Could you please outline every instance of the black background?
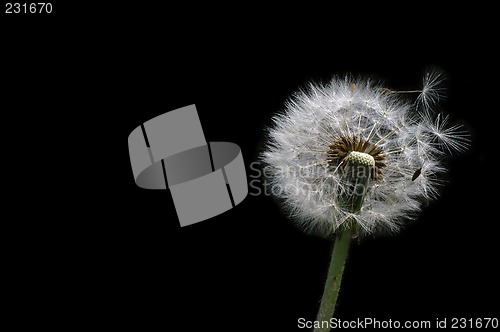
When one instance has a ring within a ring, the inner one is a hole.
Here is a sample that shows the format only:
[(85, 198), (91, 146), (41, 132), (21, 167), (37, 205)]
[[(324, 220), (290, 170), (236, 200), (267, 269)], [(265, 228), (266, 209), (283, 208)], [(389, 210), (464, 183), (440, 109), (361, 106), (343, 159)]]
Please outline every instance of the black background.
[(474, 139), (470, 151), (451, 160), (448, 182), (439, 200), (427, 207), (418, 219), (396, 237), (369, 239), (352, 247), (336, 315), (343, 320), (370, 317), (382, 320), (431, 320), (455, 317), (499, 317), (497, 189), (498, 176), (495, 135), (498, 87), (495, 83), (498, 55), (493, 48), (493, 25), (483, 10), (476, 12), (467, 8), (451, 12), (408, 9), (382, 14), (370, 8), (326, 8), (319, 5), (274, 11), (267, 7), (156, 8), (152, 5), (87, 8), (58, 4), (53, 16), (37, 17), (2, 17), (2, 59), (4, 88), (1, 96), (5, 119), (4, 141), (17, 143), (5, 147), (6, 184), (10, 191), (6, 206), (15, 212), (6, 215), (6, 225), (16, 227), (6, 232), (5, 262), (14, 295), (10, 307), (19, 315), (18, 324), (59, 327), (155, 327), (169, 331), (217, 330), (222, 331), (295, 331), (299, 317), (315, 320), (333, 242), (306, 235), (294, 227), (271, 197), (249, 195), (239, 206), (215, 218), (180, 229), (169, 192), (142, 190), (134, 184), (128, 154), (127, 137), (134, 128), (159, 114), (194, 103), (197, 107), (207, 141), (231, 141), (241, 146), (249, 178), (257, 173), (248, 167), (257, 158), (263, 139), (263, 129), (292, 92), (312, 81), (328, 81), (333, 75), (351, 73), (383, 79), (391, 89), (413, 89), (419, 86), (424, 68), (438, 65), (448, 75), (448, 98), (440, 104), (454, 121), (464, 123)]

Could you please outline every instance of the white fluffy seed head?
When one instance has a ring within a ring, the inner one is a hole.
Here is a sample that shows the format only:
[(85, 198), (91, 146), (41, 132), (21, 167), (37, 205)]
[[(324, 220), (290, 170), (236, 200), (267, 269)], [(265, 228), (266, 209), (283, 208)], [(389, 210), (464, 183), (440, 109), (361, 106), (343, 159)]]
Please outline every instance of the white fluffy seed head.
[[(274, 125), (268, 129), (269, 138), (261, 159), (266, 165), (266, 181), (271, 193), (283, 201), (284, 206), (298, 225), (308, 232), (329, 236), (352, 219), (358, 224), (361, 236), (372, 234), (397, 232), (406, 220), (416, 216), (424, 202), (438, 197), (439, 174), (446, 171), (442, 157), (454, 151), (464, 151), (468, 146), (468, 134), (458, 126), (447, 126), (448, 118), (433, 113), (430, 108), (438, 93), (432, 89), (438, 79), (432, 72), (424, 81), (424, 87), (418, 99), (423, 107), (408, 99), (407, 95), (395, 93), (367, 79), (335, 78), (327, 85), (311, 85), (309, 90), (300, 92), (287, 102), (285, 111), (273, 117)], [(345, 167), (353, 162), (369, 165), (373, 172), (368, 182), (361, 210), (354, 213), (341, 203), (352, 182)]]

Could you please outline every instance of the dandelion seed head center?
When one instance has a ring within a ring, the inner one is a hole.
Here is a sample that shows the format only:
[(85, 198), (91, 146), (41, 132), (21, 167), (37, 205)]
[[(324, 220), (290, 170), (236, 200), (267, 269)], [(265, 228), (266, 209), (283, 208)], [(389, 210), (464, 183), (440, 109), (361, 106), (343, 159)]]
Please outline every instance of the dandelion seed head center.
[(349, 161), (354, 164), (369, 167), (375, 167), (375, 160), (370, 154), (362, 152), (355, 151), (351, 151), (349, 154)]
[(382, 149), (378, 146), (361, 137), (345, 136), (340, 136), (334, 143), (330, 144), (327, 154), (327, 162), (335, 171), (342, 163), (345, 166), (349, 165), (369, 166), (372, 170), (372, 180), (376, 180), (382, 173), (381, 169), (386, 166), (385, 160), (385, 156)]

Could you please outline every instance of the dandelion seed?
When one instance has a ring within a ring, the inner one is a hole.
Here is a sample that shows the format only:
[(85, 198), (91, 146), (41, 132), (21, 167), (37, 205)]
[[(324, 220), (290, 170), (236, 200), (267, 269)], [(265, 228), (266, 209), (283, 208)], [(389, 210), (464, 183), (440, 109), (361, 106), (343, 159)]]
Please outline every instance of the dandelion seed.
[(438, 69), (434, 68), (426, 71), (423, 78), (423, 84), (421, 92), (417, 99), (418, 102), (426, 109), (430, 109), (433, 105), (438, 103), (444, 96), (445, 89), (443, 85), (445, 78), (444, 74)]

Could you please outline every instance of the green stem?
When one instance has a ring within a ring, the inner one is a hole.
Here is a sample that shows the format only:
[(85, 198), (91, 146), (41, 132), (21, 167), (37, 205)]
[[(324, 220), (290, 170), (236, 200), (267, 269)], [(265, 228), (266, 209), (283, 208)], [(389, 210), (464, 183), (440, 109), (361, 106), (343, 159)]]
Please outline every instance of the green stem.
[(333, 316), (340, 288), (346, 260), (348, 255), (349, 247), (351, 240), (353, 227), (348, 227), (336, 236), (325, 286), (317, 318), (321, 327), (314, 330), (316, 332), (326, 332), (330, 331), (329, 324), (330, 320)]
[[(330, 331), (329, 324), (330, 320), (333, 316), (342, 280), (345, 265), (349, 250), (349, 246), (353, 235), (358, 236), (359, 232), (359, 226), (354, 219), (346, 221), (344, 228), (336, 236), (327, 277), (321, 302), (317, 318), (320, 328), (315, 328), (314, 332), (326, 332)], [(375, 167), (375, 162), (374, 157), (364, 152), (352, 151), (343, 159), (347, 161), (345, 179), (347, 183), (341, 192), (338, 202), (344, 205), (345, 209), (354, 214), (359, 213), (362, 207), (372, 169)]]

